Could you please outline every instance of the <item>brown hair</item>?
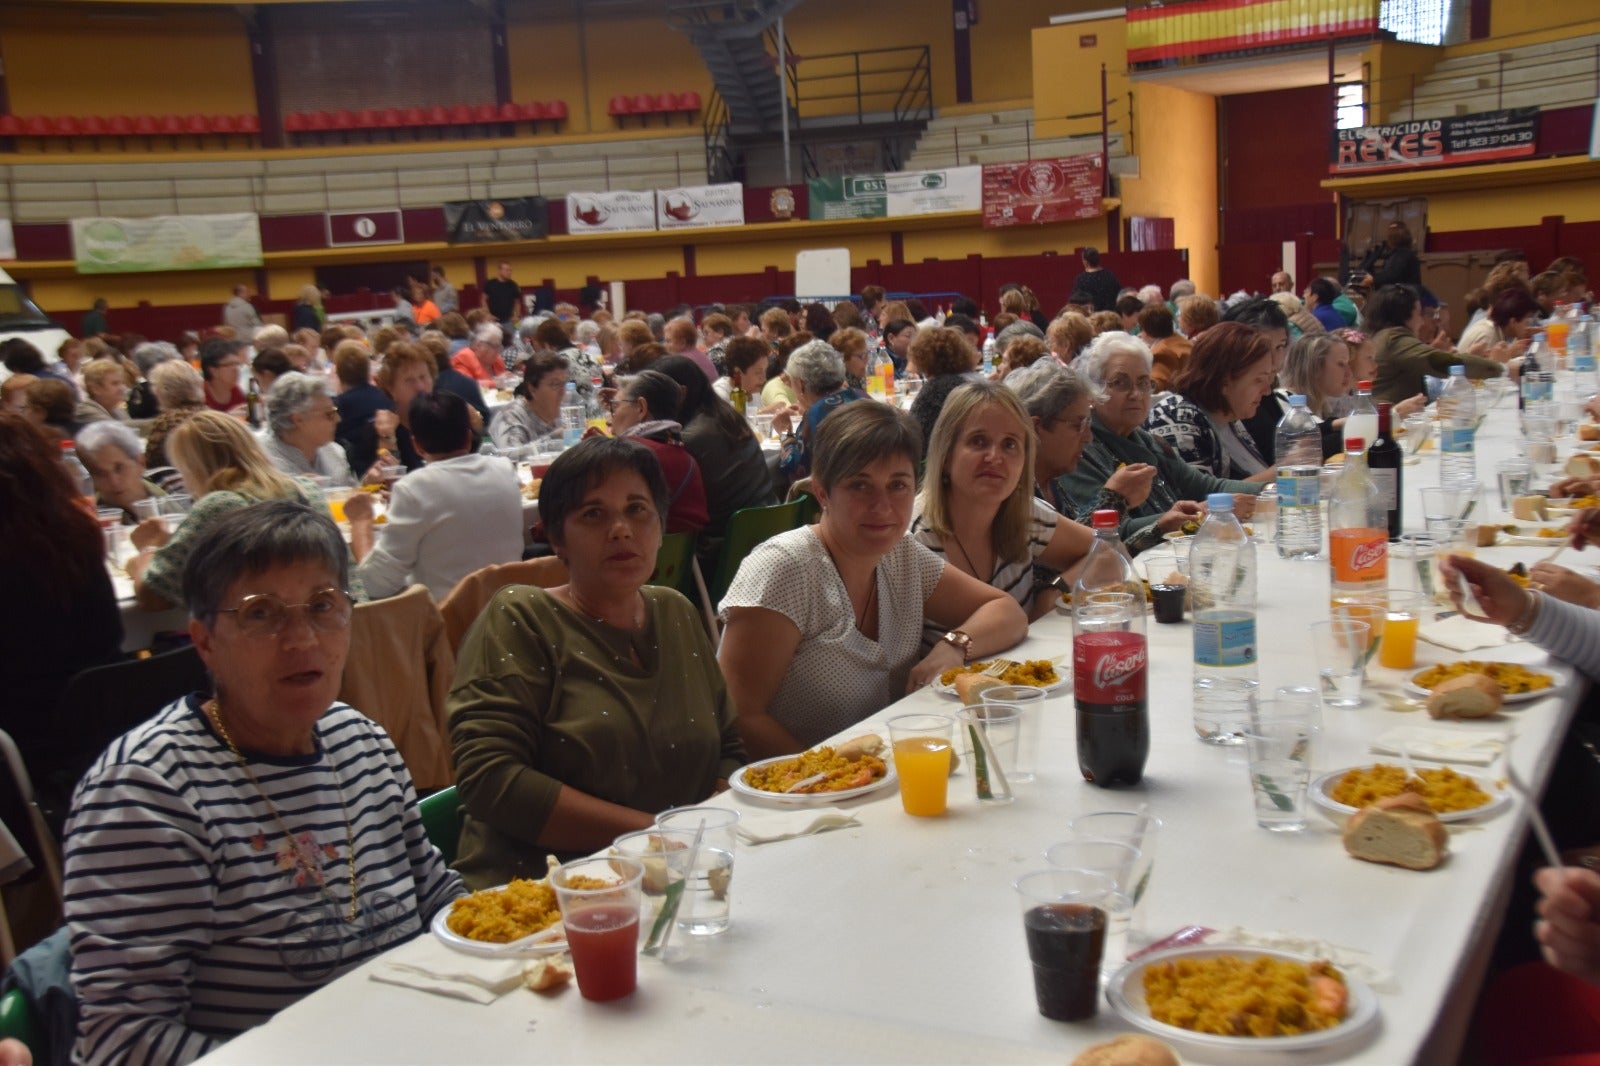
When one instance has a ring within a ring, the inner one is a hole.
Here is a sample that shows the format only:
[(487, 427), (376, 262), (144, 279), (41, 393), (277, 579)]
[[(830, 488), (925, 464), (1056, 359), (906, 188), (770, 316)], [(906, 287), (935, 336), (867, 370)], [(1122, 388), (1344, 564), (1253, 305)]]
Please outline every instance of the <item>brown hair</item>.
[(470, 336), (471, 330), (465, 317), (458, 311), (453, 311), (442, 314), (433, 325), (435, 329), (452, 339), (466, 339)]
[(437, 377), (437, 369), (433, 356), (423, 347), (414, 343), (404, 342), (393, 345), (385, 355), (383, 362), (376, 374), (376, 383), (386, 391), (390, 390), (395, 379), (409, 366), (419, 364), (425, 366), (428, 370), (430, 378)]
[(927, 377), (962, 374), (972, 370), (977, 361), (976, 353), (961, 331), (947, 327), (920, 330), (913, 339), (907, 353), (908, 363)]
[(386, 356), (390, 347), (402, 341), (404, 335), (399, 329), (393, 326), (384, 326), (375, 331), (370, 337), (370, 345), (375, 355)]
[(706, 316), (701, 323), (701, 330), (706, 333), (715, 332), (724, 337), (730, 336), (733, 331), (733, 322), (726, 314), (713, 313)]
[(729, 368), (743, 372), (758, 363), (769, 359), (772, 353), (769, 345), (758, 338), (741, 336), (732, 338), (728, 341), (724, 350), (724, 360)]
[(1122, 317), (1115, 311), (1095, 311), (1090, 317), (1090, 322), (1097, 335), (1108, 332), (1123, 330)]
[(634, 347), (654, 342), (654, 336), (649, 327), (642, 319), (624, 319), (617, 328), (620, 345)]
[(761, 313), (759, 320), (759, 324), (762, 330), (771, 334), (780, 341), (790, 335), (794, 330), (787, 312), (780, 307), (773, 307)]
[(49, 577), (41, 582), (44, 594), (68, 604), (96, 578), (103, 582), (104, 548), (101, 532), (93, 518), (77, 505), (79, 487), (71, 483), (61, 462), (61, 452), (40, 429), (14, 411), (0, 409), (0, 540), (14, 559), (23, 560), (37, 573)]
[(698, 340), (698, 332), (693, 322), (686, 318), (674, 318), (665, 323), (663, 327), (663, 337), (674, 342), (683, 348), (691, 348), (695, 346)]
[(1138, 314), (1138, 323), (1141, 335), (1152, 341), (1166, 338), (1174, 335), (1174, 322), (1172, 313), (1164, 304), (1156, 303), (1145, 306)]
[(1186, 335), (1192, 340), (1205, 331), (1217, 325), (1220, 320), (1220, 309), (1216, 301), (1209, 296), (1202, 294), (1193, 294), (1178, 300), (1178, 318), (1180, 326), (1185, 326)]
[(653, 341), (637, 345), (631, 350), (624, 363), (623, 368), (625, 373), (637, 373), (647, 368), (657, 360), (669, 354), (664, 346)]
[(922, 434), (917, 422), (907, 413), (887, 404), (867, 402), (853, 402), (836, 409), (818, 425), (813, 440), (813, 480), (827, 491), (844, 479), (885, 458), (902, 457), (907, 458), (914, 474), (922, 463)]
[(854, 302), (846, 300), (836, 305), (832, 312), (832, 316), (836, 330), (859, 329), (863, 324), (864, 320), (861, 312)]
[(847, 327), (835, 330), (828, 339), (830, 344), (847, 359), (855, 355), (867, 353), (869, 339), (863, 330), (853, 327)]
[(555, 319), (547, 319), (539, 324), (534, 334), (534, 342), (541, 347), (555, 351), (559, 351), (570, 346), (570, 339), (561, 322)]
[(65, 426), (71, 423), (75, 404), (72, 387), (57, 378), (47, 376), (39, 378), (28, 385), (26, 390), (27, 404), (43, 412), (46, 423), (57, 426)]
[(1225, 408), (1225, 388), (1244, 374), (1247, 369), (1259, 361), (1271, 357), (1271, 349), (1263, 335), (1253, 327), (1237, 322), (1224, 322), (1207, 330), (1195, 341), (1189, 358), (1173, 380), (1173, 389), (1204, 411), (1219, 411)]
[(1094, 330), (1087, 316), (1069, 310), (1053, 320), (1046, 331), (1046, 339), (1049, 346), (1060, 360), (1069, 361), (1084, 349), (1094, 337)]
[(347, 387), (357, 387), (369, 384), (371, 377), (371, 359), (364, 342), (346, 339), (339, 342), (333, 351), (333, 362), (338, 380)]
[(1044, 342), (1030, 335), (1013, 338), (1005, 349), (1003, 360), (1013, 370), (1028, 366), (1049, 354), (1049, 350)]

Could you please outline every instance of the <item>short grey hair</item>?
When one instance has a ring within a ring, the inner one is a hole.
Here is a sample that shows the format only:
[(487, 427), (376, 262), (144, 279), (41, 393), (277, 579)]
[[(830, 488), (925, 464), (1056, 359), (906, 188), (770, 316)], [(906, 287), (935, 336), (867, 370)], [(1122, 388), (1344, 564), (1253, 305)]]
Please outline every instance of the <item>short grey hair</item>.
[(339, 589), (347, 588), (349, 577), (346, 544), (331, 517), (296, 500), (272, 500), (251, 505), (220, 516), (197, 536), (183, 568), (182, 584), (185, 603), (191, 617), (210, 627), (224, 606), (222, 601), (234, 583), (247, 574), (261, 574), (276, 568), (306, 562), (323, 564), (335, 575)]
[(499, 325), (492, 323), (482, 323), (473, 331), (472, 342), (474, 346), (480, 345), (500, 350), (503, 346), (503, 339), (504, 335)]
[(320, 395), (331, 397), (329, 386), (323, 378), (299, 372), (292, 371), (283, 374), (275, 381), (266, 398), (268, 425), (273, 436), (281, 438), (284, 434), (294, 428), (294, 416), (308, 412), (313, 400)]
[(1080, 374), (1096, 394), (1103, 393), (1106, 384), (1104, 370), (1106, 362), (1113, 356), (1119, 354), (1134, 354), (1142, 361), (1146, 374), (1153, 368), (1153, 359), (1148, 347), (1136, 337), (1123, 331), (1108, 331), (1097, 336), (1088, 347), (1074, 362), (1072, 368)]
[(102, 419), (85, 425), (77, 435), (77, 447), (82, 454), (89, 454), (107, 446), (117, 446), (131, 459), (140, 460), (144, 454), (144, 447), (137, 434), (125, 424), (119, 421)]
[(159, 363), (153, 368), (150, 377), (151, 387), (162, 410), (173, 410), (189, 404), (198, 404), (204, 401), (204, 383), (200, 373), (187, 363), (180, 359)]
[(547, 316), (538, 315), (536, 316), (527, 316), (520, 320), (517, 327), (517, 332), (520, 337), (527, 338), (533, 337)]
[(1020, 319), (1008, 325), (995, 336), (995, 353), (996, 357), (1003, 355), (1008, 346), (1019, 337), (1028, 336), (1043, 341), (1047, 338), (1045, 334), (1034, 322)]
[(659, 344), (663, 339), (664, 326), (666, 321), (666, 317), (659, 313), (651, 313), (646, 316), (646, 323), (655, 339)]
[(1006, 376), (1005, 384), (1016, 389), (1023, 406), (1031, 417), (1037, 418), (1044, 427), (1049, 428), (1070, 407), (1083, 397), (1093, 397), (1088, 383), (1074, 370), (1057, 365), (1046, 359), (1041, 359), (1030, 366)]
[(168, 342), (156, 341), (141, 344), (135, 347), (131, 355), (142, 374), (147, 378), (155, 366), (163, 362), (181, 359), (181, 354), (175, 346)]
[(819, 397), (837, 391), (846, 381), (845, 361), (840, 353), (825, 341), (813, 340), (801, 346), (791, 353), (785, 367), (786, 373), (802, 382), (809, 393)]
[(599, 333), (601, 328), (599, 324), (591, 320), (586, 319), (579, 322), (575, 328), (574, 336), (577, 343), (582, 344), (587, 344), (593, 341)]
[(1164, 298), (1160, 286), (1153, 284), (1147, 284), (1139, 289), (1138, 294), (1139, 299), (1148, 304), (1162, 302)]
[(1182, 296), (1194, 295), (1197, 291), (1194, 281), (1185, 278), (1175, 281), (1168, 290), (1168, 299), (1175, 303)]

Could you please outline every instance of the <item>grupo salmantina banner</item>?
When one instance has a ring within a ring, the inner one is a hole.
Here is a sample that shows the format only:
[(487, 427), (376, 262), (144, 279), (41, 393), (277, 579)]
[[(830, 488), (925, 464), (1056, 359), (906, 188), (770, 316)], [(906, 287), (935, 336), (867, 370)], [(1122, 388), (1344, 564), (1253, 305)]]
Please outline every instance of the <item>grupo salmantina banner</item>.
[(983, 224), (987, 229), (1092, 218), (1101, 214), (1104, 183), (1104, 157), (1099, 152), (1087, 155), (1012, 163), (987, 164), (982, 167)]
[(573, 235), (592, 232), (651, 231), (656, 229), (656, 197), (654, 192), (620, 191), (567, 193), (566, 200), (568, 233)]
[(447, 240), (451, 244), (504, 242), (542, 239), (548, 236), (547, 200), (541, 195), (509, 198), (445, 202), (444, 206)]
[(655, 190), (657, 226), (662, 230), (717, 226), (741, 226), (745, 223), (743, 185), (738, 183), (719, 184)]
[(253, 267), (264, 265), (258, 217), (254, 212), (210, 215), (160, 216), (131, 219), (108, 217), (74, 218), (71, 225), (76, 271), (81, 274), (98, 274)]
[(1335, 131), (1329, 172), (1340, 173), (1383, 171), (1530, 157), (1536, 150), (1538, 107), (1528, 107), (1433, 119), (1425, 119)]
[(980, 210), (983, 202), (981, 166), (967, 166), (947, 169), (816, 178), (808, 180), (810, 220), (898, 217), (947, 212)]

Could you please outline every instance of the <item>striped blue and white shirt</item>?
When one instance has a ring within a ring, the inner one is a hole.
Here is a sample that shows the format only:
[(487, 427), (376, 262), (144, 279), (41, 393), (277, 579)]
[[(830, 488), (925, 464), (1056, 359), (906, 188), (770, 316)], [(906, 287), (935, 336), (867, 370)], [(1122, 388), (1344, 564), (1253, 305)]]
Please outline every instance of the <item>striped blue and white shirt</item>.
[[(112, 743), (79, 785), (66, 832), (65, 915), (71, 929), (72, 979), (80, 1010), (75, 1062), (184, 1063), (199, 1057), (387, 948), (417, 934), (464, 886), (424, 834), (411, 781), (395, 748), (381, 728), (344, 703), (335, 703), (316, 725), (314, 754), (282, 758), (245, 752), (260, 787), (258, 792), (191, 695)], [(347, 823), (354, 846), (359, 915), (348, 923), (351, 899)], [(281, 829), (262, 793), (270, 797), (293, 839)]]

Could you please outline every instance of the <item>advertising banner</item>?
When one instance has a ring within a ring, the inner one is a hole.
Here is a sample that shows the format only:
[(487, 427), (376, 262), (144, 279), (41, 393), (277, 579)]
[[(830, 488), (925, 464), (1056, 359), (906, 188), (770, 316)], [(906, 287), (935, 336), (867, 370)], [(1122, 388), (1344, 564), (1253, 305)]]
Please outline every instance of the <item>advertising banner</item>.
[(652, 231), (656, 229), (656, 195), (652, 192), (611, 191), (567, 193), (566, 200), (568, 233), (574, 235), (599, 232), (639, 231)]
[(1427, 119), (1335, 131), (1330, 172), (1338, 174), (1383, 171), (1512, 159), (1534, 155), (1539, 108), (1529, 107), (1442, 118)]
[(696, 186), (659, 190), (655, 194), (657, 227), (662, 230), (714, 226), (741, 226), (745, 223), (743, 186), (739, 182), (705, 186)]
[(71, 225), (76, 270), (81, 274), (96, 274), (254, 267), (263, 265), (262, 247), (257, 214), (251, 213), (213, 215), (165, 216), (131, 219), (100, 217), (73, 219)]
[(445, 202), (444, 207), (447, 241), (452, 244), (505, 242), (543, 239), (548, 236), (547, 201), (543, 196)]
[(1096, 153), (1090, 155), (1012, 163), (983, 165), (982, 170), (983, 224), (987, 229), (1092, 218), (1102, 213), (1101, 199), (1104, 186), (1104, 155)]
[(360, 212), (330, 212), (326, 214), (327, 242), (330, 247), (336, 247), (404, 243), (404, 233), (401, 212), (395, 208)]
[(817, 178), (808, 180), (810, 220), (898, 217), (948, 212), (981, 210), (983, 199), (981, 166), (968, 166), (944, 169)]

